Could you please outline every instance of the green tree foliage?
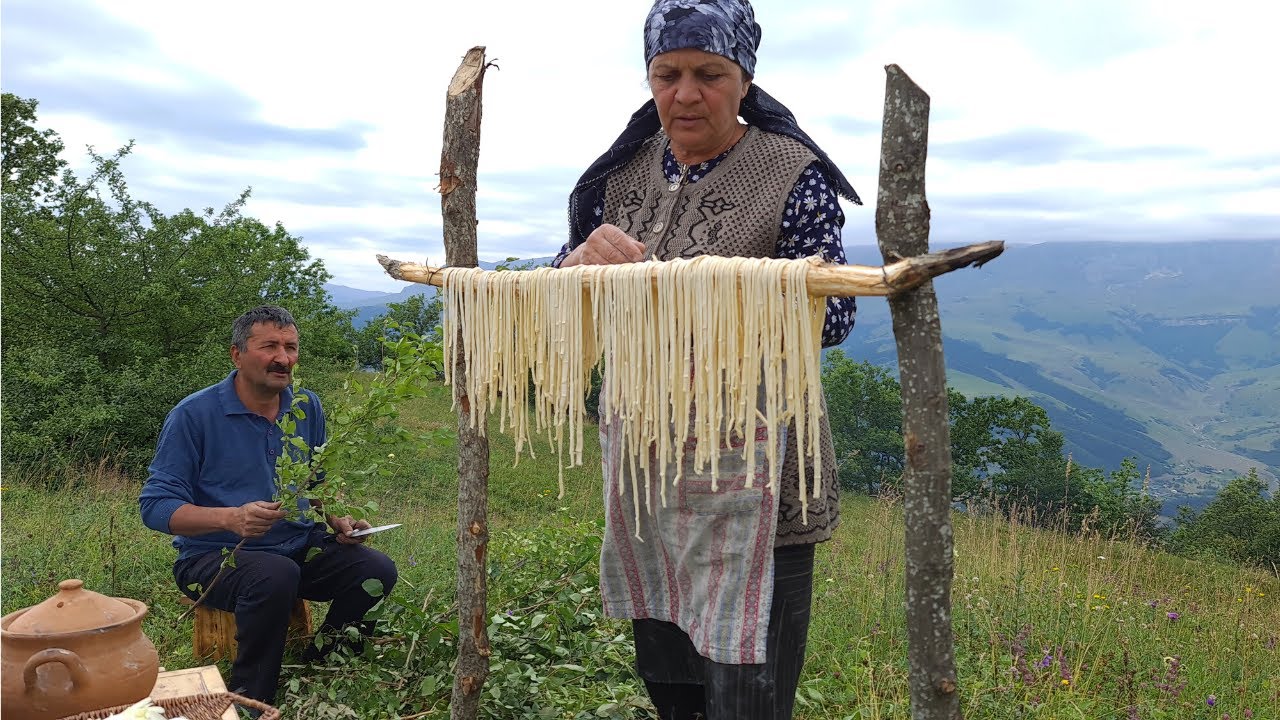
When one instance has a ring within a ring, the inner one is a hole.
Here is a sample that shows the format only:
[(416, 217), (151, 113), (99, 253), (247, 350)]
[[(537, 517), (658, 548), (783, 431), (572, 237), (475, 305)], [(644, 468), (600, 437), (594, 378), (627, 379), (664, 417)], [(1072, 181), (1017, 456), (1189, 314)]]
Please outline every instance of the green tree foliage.
[(3, 178), (0, 182), (4, 196), (34, 202), (53, 189), (55, 179), (65, 164), (59, 157), (64, 145), (52, 129), (38, 131), (35, 127), (37, 101), (25, 100), (4, 92), (0, 109), (3, 132), (0, 141), (3, 151)]
[(332, 308), (322, 285), (330, 276), (281, 225), (269, 226), (242, 214), (248, 191), (219, 211), (165, 213), (129, 193), (121, 167), (132, 145), (106, 157), (89, 150), (90, 172), (81, 181), (56, 157), (63, 145), (52, 130), (36, 130), (35, 102), (4, 94), (3, 292), (3, 445), (5, 462), (45, 459), (67, 462), (113, 458), (135, 466), (146, 461), (165, 413), (182, 397), (226, 373), (231, 321), (242, 312), (264, 302), (280, 303), (296, 315), (309, 363), (351, 361), (350, 315)]
[(1227, 561), (1257, 564), (1276, 572), (1280, 566), (1280, 493), (1269, 499), (1266, 484), (1252, 468), (1248, 474), (1230, 481), (1198, 515), (1185, 505), (1180, 511), (1176, 527), (1170, 539), (1171, 549), (1178, 553)]
[(956, 437), (953, 441), (953, 454), (959, 469), (958, 475), (966, 476), (967, 485), (958, 486), (957, 499), (970, 499), (982, 495), (995, 497), (1043, 512), (1048, 512), (1069, 502), (1069, 488), (1065, 480), (1064, 437), (1052, 429), (1046, 411), (1025, 397), (978, 397), (970, 400), (954, 392), (950, 411)]
[[(1100, 470), (1076, 467), (1068, 474), (1063, 435), (1053, 430), (1045, 410), (1025, 397), (981, 397), (970, 399), (951, 389), (948, 394), (953, 464), (953, 501), (962, 503), (1030, 512), (1039, 522), (1059, 521), (1063, 514), (1074, 528), (1086, 524), (1107, 531), (1131, 530), (1143, 537), (1156, 537), (1158, 503), (1139, 491), (1137, 469), (1131, 459), (1109, 475)], [(842, 485), (871, 494), (899, 484), (904, 465), (900, 384), (887, 370), (867, 363), (856, 363), (837, 350), (827, 353), (822, 374)]]
[(1086, 503), (1085, 507), (1080, 507), (1079, 500), (1073, 497), (1075, 505), (1070, 517), (1079, 520), (1088, 516), (1091, 527), (1106, 533), (1127, 533), (1142, 539), (1158, 539), (1164, 533), (1158, 522), (1160, 502), (1141, 491), (1141, 475), (1132, 457), (1121, 461), (1121, 467), (1108, 474), (1089, 468), (1083, 469), (1080, 480)]
[(896, 484), (904, 467), (904, 449), (901, 428), (902, 418), (901, 391), (898, 382), (884, 369), (868, 363), (857, 363), (848, 358), (839, 350), (831, 350), (826, 354), (823, 370), (823, 382), (827, 399), (827, 411), (831, 427), (841, 483), (845, 487), (872, 494), (876, 493), (886, 484)]
[(361, 367), (383, 368), (386, 345), (384, 341), (395, 341), (409, 333), (429, 342), (440, 342), (442, 303), (439, 295), (428, 298), (423, 294), (411, 296), (403, 302), (387, 304), (387, 312), (370, 321), (356, 333), (356, 347), (357, 359)]

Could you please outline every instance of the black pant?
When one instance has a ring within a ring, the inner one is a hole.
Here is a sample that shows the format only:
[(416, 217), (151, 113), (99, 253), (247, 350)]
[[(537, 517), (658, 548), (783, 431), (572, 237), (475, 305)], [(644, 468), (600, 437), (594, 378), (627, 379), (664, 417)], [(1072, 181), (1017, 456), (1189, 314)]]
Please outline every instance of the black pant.
[[(238, 651), (232, 667), (229, 687), (240, 694), (270, 704), (274, 704), (290, 614), (297, 598), (332, 602), (319, 632), (326, 637), (335, 637), (342, 628), (356, 623), (366, 635), (372, 630), (360, 623), (367, 611), (392, 590), (398, 575), (393, 561), (381, 552), (359, 545), (342, 545), (334, 537), (315, 528), (308, 540), (308, 547), (293, 556), (242, 550), (236, 554), (235, 568), (228, 568), (203, 602), (210, 607), (234, 613), (236, 619)], [(195, 600), (201, 591), (187, 589), (193, 583), (206, 588), (218, 571), (223, 557), (216, 551), (176, 562), (173, 573), (180, 589)], [(368, 578), (382, 581), (382, 595), (372, 596), (361, 587)], [(317, 546), (322, 552), (306, 562), (307, 550)]]
[(672, 623), (648, 619), (633, 621), (637, 654), (637, 669), (662, 720), (789, 720), (792, 716), (796, 690), (805, 655), (811, 608), (814, 544), (775, 548), (774, 589), (768, 628), (765, 663), (744, 665), (721, 664), (700, 656), (685, 632)]

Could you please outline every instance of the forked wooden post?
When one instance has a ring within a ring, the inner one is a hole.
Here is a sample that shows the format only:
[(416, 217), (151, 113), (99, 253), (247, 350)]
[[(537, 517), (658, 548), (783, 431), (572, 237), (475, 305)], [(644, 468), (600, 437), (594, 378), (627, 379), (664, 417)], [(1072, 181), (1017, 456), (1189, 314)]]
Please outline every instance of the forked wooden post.
[[(951, 462), (945, 370), (939, 312), (931, 280), (913, 289), (888, 297), (897, 349), (902, 396), (904, 449), (906, 606), (912, 715), (915, 720), (952, 720), (961, 717), (955, 663), (950, 601), (953, 569), (953, 540), (951, 522)], [(886, 263), (928, 252), (930, 213), (925, 194), (925, 170), (928, 136), (929, 98), (897, 65), (888, 65), (876, 216), (877, 239)]]
[[(469, 416), (470, 397), (466, 396), (464, 347), (458, 354), (454, 387), (458, 408), (458, 444), (457, 599), (459, 626), (458, 653), (450, 706), (451, 720), (473, 720), (478, 714), (481, 691), (489, 673), (490, 646), (487, 631), (487, 551), (489, 536), (487, 517), (487, 488), (489, 468), (489, 445), (480, 428), (471, 428)], [(475, 47), (468, 51), (450, 83), (447, 95), (440, 172), (440, 187), (446, 264), (455, 267), (474, 267), (478, 265), (475, 202), (482, 108), (482, 83), (486, 68), (485, 47)]]

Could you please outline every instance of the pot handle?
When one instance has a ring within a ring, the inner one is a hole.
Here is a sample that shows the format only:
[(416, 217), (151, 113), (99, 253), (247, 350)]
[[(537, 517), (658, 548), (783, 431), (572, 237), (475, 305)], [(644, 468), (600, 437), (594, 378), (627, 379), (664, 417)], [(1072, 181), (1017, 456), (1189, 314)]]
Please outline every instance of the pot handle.
[(30, 693), (36, 690), (37, 680), (37, 671), (40, 666), (53, 662), (61, 663), (66, 667), (71, 678), (73, 687), (86, 685), (89, 679), (87, 671), (82, 660), (76, 653), (60, 648), (48, 648), (31, 656), (25, 664), (23, 674), (26, 692)]

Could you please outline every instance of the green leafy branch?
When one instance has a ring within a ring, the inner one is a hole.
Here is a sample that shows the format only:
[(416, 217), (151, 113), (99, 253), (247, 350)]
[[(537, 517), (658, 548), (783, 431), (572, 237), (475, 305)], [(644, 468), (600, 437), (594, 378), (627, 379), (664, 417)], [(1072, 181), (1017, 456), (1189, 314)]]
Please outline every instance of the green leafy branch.
[(276, 466), (276, 500), (281, 501), (283, 509), (300, 520), (313, 511), (321, 522), (327, 516), (350, 516), (357, 520), (367, 518), (379, 509), (375, 501), (359, 502), (368, 478), (389, 473), (377, 460), (361, 465), (370, 444), (388, 444), (411, 438), (403, 428), (386, 426), (396, 418), (399, 403), (421, 395), (424, 383), (438, 377), (442, 360), (439, 346), (395, 324), (393, 329), (403, 331), (394, 339), (383, 339), (386, 352), (383, 368), (366, 385), (357, 378), (345, 380), (343, 388), (348, 397), (357, 401), (350, 404), (342, 403), (329, 417), (327, 442), (312, 448), (296, 432), (298, 421), (305, 419), (309, 397), (301, 391), (295, 374), (293, 404), (278, 423), (283, 435), (284, 451), (278, 456)]

